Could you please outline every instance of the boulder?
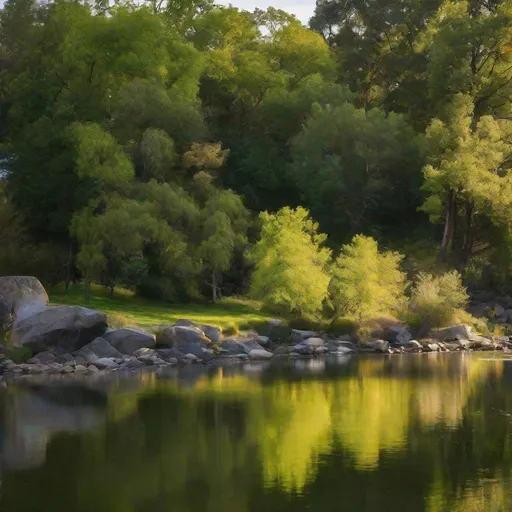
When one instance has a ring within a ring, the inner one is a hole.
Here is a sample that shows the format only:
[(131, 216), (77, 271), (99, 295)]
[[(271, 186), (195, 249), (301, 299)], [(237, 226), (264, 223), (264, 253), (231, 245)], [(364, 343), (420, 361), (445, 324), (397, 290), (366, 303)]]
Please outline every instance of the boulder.
[(393, 343), (400, 345), (405, 345), (412, 340), (412, 336), (407, 325), (401, 324), (390, 325), (387, 335), (387, 340)]
[(301, 355), (310, 355), (314, 353), (316, 348), (317, 347), (308, 345), (301, 343), (294, 345), (291, 349), (292, 353), (295, 353)]
[(122, 354), (132, 355), (137, 350), (141, 348), (154, 347), (155, 343), (155, 340), (153, 336), (141, 330), (132, 328), (122, 328), (109, 331), (104, 334), (102, 338), (111, 344), (116, 350)]
[(253, 350), (264, 350), (264, 348), (260, 345), (258, 336), (234, 336), (227, 338), (221, 343), (220, 348), (227, 352), (230, 355), (234, 355), (243, 353), (248, 354)]
[(98, 369), (110, 369), (117, 368), (120, 366), (115, 362), (115, 358), (105, 357), (104, 358), (100, 358), (95, 361), (94, 364)]
[(313, 331), (301, 330), (296, 329), (292, 329), (291, 334), (291, 341), (296, 344), (301, 342), (309, 338), (313, 338), (317, 336), (317, 333)]
[[(20, 318), (26, 318), (32, 314), (44, 310), (48, 305), (48, 296), (43, 286), (37, 278), (28, 276), (5, 276), (0, 278), (0, 336), (9, 331), (15, 319)], [(21, 315), (18, 314), (23, 311)]]
[(185, 358), (185, 354), (182, 352), (174, 348), (170, 348), (168, 349), (157, 349), (156, 351), (160, 358), (164, 360), (164, 361), (168, 361), (171, 359), (176, 359), (177, 361), (181, 361)]
[(306, 339), (300, 344), (304, 345), (316, 347), (321, 347), (325, 345), (324, 339), (316, 337), (312, 337), (310, 338)]
[(496, 304), (494, 308), (494, 312), (496, 317), (500, 317), (504, 316), (506, 310), (505, 309), (502, 305), (498, 304)]
[(202, 331), (206, 337), (212, 341), (217, 343), (222, 340), (222, 332), (218, 327), (205, 324), (199, 324), (189, 320), (181, 319), (176, 322), (174, 326), (184, 326), (188, 327), (192, 326), (196, 327)]
[(249, 352), (249, 357), (252, 359), (269, 359), (273, 357), (272, 353), (263, 349), (254, 349)]
[(47, 364), (56, 361), (56, 355), (50, 352), (46, 351), (44, 352), (40, 352), (37, 356), (32, 358), (27, 361), (27, 363), (32, 364)]
[(388, 342), (384, 340), (374, 340), (365, 344), (366, 347), (378, 352), (384, 353), (388, 353), (389, 351), (389, 342)]
[(408, 351), (420, 351), (422, 348), (421, 344), (416, 340), (410, 340), (409, 342), (401, 344), (402, 347)]
[(282, 346), (280, 346), (276, 348), (274, 352), (274, 355), (288, 355), (290, 352), (290, 347)]
[(207, 345), (210, 341), (199, 328), (192, 326), (172, 326), (163, 330), (156, 338), (156, 345), (163, 347), (176, 347), (181, 344), (188, 343), (202, 344)]
[(89, 363), (94, 364), (97, 359), (106, 358), (122, 358), (122, 354), (106, 340), (100, 336), (74, 353), (75, 355), (84, 357)]
[(269, 345), (270, 343), (270, 338), (267, 336), (258, 336), (257, 339), (258, 343), (262, 346), (265, 347)]
[(337, 350), (333, 353), (338, 354), (348, 354), (353, 353), (355, 352), (353, 348), (349, 348), (349, 347), (342, 345), (338, 345)]
[(56, 306), (44, 310), (26, 318), (15, 321), (12, 331), (11, 337), (13, 345), (27, 347), (35, 353), (49, 351), (57, 354), (62, 353), (74, 352), (103, 334), (107, 328), (107, 319), (104, 313), (78, 306)]
[(466, 325), (456, 325), (442, 329), (436, 330), (431, 333), (432, 337), (439, 341), (465, 340), (469, 340), (471, 335), (471, 327)]

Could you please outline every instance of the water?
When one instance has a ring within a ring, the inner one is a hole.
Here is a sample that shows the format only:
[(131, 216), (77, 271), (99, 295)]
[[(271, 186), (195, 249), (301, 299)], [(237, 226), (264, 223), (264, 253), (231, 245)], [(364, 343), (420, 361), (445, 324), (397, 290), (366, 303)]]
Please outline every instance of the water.
[(160, 375), (145, 373), (136, 378), (96, 379), (90, 378), (63, 383), (49, 380), (10, 386), (0, 395), (1, 449), (0, 510), (7, 512), (79, 511), (90, 512), (235, 512), (366, 511), (492, 512), (512, 510), (512, 361), (476, 354), (408, 355), (279, 362), (224, 368), (206, 368), (194, 365)]

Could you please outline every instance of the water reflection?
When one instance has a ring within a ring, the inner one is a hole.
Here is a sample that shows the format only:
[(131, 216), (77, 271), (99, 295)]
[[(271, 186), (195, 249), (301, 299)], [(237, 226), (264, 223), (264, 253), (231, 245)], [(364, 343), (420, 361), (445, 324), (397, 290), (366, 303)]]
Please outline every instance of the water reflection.
[(159, 374), (147, 373), (134, 378), (100, 379), (67, 383), (42, 381), (10, 387), (2, 397), (0, 464), (2, 471), (1, 509), (8, 511), (134, 511), (156, 510), (224, 512), (310, 510), (326, 511), (346, 509), (352, 511), (395, 510), (442, 512), (447, 511), (512, 511), (510, 476), (512, 457), (512, 384), (506, 377), (510, 363), (461, 353), (404, 356), (303, 360), (209, 368), (193, 365)]

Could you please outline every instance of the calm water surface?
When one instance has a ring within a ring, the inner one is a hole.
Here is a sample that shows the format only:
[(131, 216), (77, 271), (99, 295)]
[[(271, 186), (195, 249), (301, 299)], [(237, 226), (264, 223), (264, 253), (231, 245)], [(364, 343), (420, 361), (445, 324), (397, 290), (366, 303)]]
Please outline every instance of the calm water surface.
[(6, 512), (44, 511), (125, 512), (229, 512), (372, 511), (485, 512), (512, 511), (512, 361), (474, 354), (430, 354), (280, 362), (210, 369), (195, 365), (158, 375), (147, 373), (135, 378), (85, 379), (66, 384), (50, 381), (9, 385), (0, 395), (1, 472), (0, 509)]

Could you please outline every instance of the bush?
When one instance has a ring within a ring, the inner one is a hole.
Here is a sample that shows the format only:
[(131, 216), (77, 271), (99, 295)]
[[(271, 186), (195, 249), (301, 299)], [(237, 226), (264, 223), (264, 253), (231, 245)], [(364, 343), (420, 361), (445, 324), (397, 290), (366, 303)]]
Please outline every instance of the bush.
[(239, 330), (238, 326), (234, 323), (232, 323), (225, 325), (222, 329), (222, 334), (225, 336), (230, 336), (237, 335), (239, 334)]
[(122, 328), (127, 327), (131, 325), (133, 325), (133, 321), (131, 321), (125, 316), (121, 313), (111, 313), (109, 314), (108, 315), (108, 323), (109, 327), (114, 328)]
[(388, 251), (383, 253), (379, 252), (377, 242), (370, 237), (358, 235), (353, 238), (352, 243), (343, 247), (340, 255), (335, 263), (329, 288), (330, 299), (334, 312), (334, 319), (341, 315), (355, 318), (361, 320), (381, 314), (387, 314), (399, 312), (406, 303), (405, 294), (406, 282), (405, 275), (399, 268), (403, 256), (398, 253)]
[(410, 304), (410, 310), (418, 319), (420, 323), (428, 322), (431, 327), (442, 327), (454, 321), (455, 314), (467, 305), (468, 297), (466, 290), (462, 284), (461, 276), (455, 271), (452, 271), (436, 276), (426, 273), (419, 273), (415, 284), (413, 288)]

